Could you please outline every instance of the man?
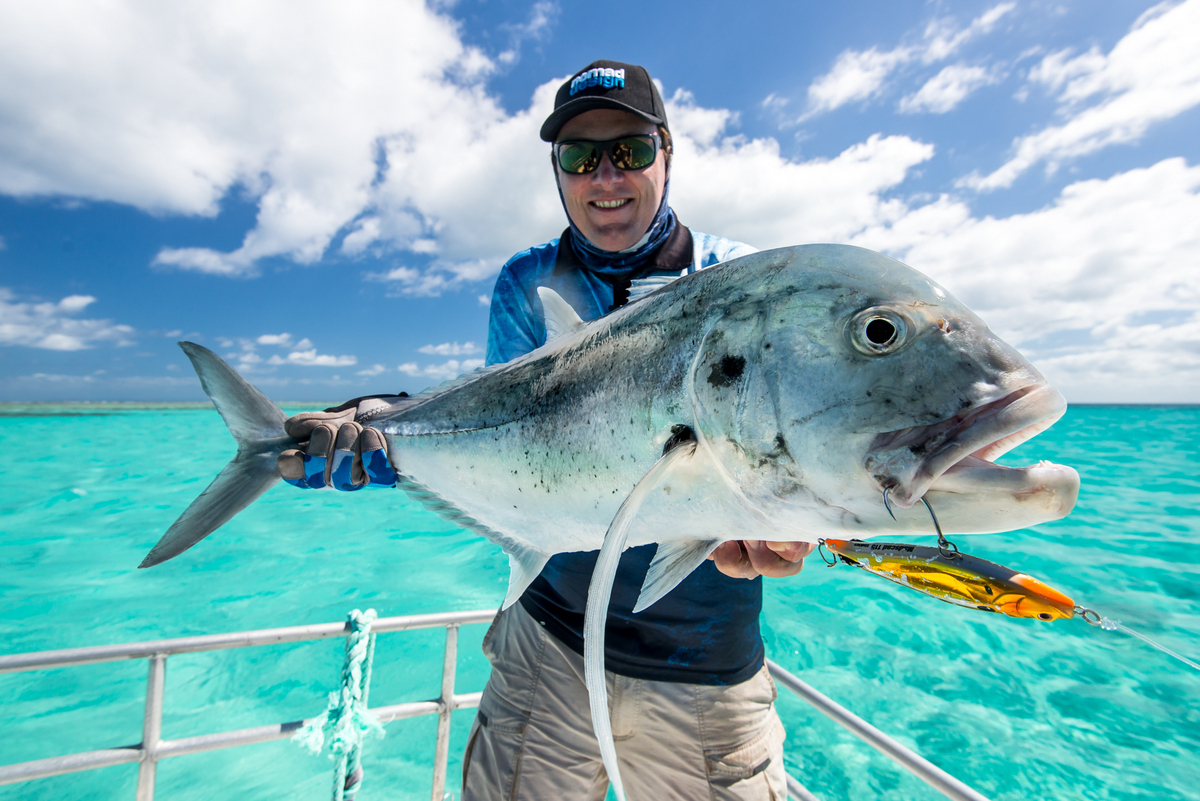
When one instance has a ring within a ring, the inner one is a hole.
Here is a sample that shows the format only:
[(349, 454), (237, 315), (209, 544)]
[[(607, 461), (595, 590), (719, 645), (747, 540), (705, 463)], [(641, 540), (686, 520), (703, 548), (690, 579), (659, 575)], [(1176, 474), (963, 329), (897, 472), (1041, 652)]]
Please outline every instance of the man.
[[(784, 576), (799, 572), (808, 544), (727, 542), (673, 591), (641, 614), (631, 613), (655, 546), (626, 550), (614, 585), (607, 626), (605, 655), (612, 722), (625, 787), (630, 799), (786, 799), (782, 755), (783, 731), (773, 706), (776, 691), (765, 669), (758, 620), (761, 603), (761, 575)], [(597, 318), (626, 303), (634, 281), (651, 277), (676, 277), (755, 251), (748, 245), (690, 230), (678, 222), (668, 203), (672, 146), (663, 101), (645, 68), (613, 61), (594, 61), (562, 85), (540, 135), (552, 144), (552, 166), (569, 225), (560, 238), (517, 254), (501, 270), (491, 303), (487, 363), (508, 362), (546, 343), (546, 326), (537, 287), (553, 288), (584, 320)], [(464, 801), (511, 799), (604, 799), (608, 783), (592, 728), (583, 669), (583, 612), (597, 551), (555, 555), (516, 604), (499, 614), (483, 647), (493, 667), (464, 756)], [(281, 457), (281, 472), (295, 484), (353, 486), (364, 482), (395, 482), (389, 469), (370, 468), (385, 445), (376, 432), (351, 423), (358, 401), (328, 412), (291, 418), (288, 433), (313, 436), (307, 453)], [(352, 459), (357, 451), (364, 454), (365, 470)]]

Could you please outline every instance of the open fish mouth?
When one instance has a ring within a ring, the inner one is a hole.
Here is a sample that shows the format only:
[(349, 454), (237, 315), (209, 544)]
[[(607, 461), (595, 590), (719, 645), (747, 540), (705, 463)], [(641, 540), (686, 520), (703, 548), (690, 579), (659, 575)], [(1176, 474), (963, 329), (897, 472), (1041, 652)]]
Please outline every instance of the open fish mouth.
[(890, 489), (889, 499), (902, 507), (909, 507), (931, 490), (966, 494), (1001, 491), (1019, 496), (1051, 491), (1062, 495), (1063, 516), (1073, 507), (1079, 478), (1073, 469), (1045, 462), (1027, 467), (1007, 467), (993, 464), (996, 458), (1048, 429), (1065, 413), (1067, 402), (1057, 390), (1045, 382), (1022, 387), (998, 399), (972, 407), (935, 424), (881, 433), (873, 441), (863, 465), (882, 489)]

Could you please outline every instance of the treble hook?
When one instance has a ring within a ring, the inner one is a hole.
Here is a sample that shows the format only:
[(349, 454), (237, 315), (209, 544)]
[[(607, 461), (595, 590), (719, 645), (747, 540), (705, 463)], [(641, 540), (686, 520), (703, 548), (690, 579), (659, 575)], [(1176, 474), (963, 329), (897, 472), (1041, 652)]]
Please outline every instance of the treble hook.
[[(938, 536), (938, 546), (939, 552), (944, 558), (953, 559), (959, 557), (959, 549), (954, 543), (946, 539), (942, 531), (938, 520), (931, 506), (923, 495), (920, 499), (929, 513)], [(890, 487), (883, 490), (883, 502), (885, 507), (892, 519), (897, 520), (890, 506), (889, 494), (892, 488)]]

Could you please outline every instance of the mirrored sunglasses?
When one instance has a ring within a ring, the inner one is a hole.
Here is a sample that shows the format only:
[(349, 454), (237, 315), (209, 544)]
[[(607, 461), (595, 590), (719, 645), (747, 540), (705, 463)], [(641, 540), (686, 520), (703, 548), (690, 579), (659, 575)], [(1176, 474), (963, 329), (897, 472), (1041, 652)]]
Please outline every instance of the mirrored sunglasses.
[(662, 141), (656, 133), (623, 137), (609, 141), (567, 140), (554, 143), (554, 151), (560, 168), (567, 173), (584, 174), (592, 172), (599, 166), (601, 154), (607, 153), (615, 167), (622, 170), (639, 170), (651, 165), (655, 160)]

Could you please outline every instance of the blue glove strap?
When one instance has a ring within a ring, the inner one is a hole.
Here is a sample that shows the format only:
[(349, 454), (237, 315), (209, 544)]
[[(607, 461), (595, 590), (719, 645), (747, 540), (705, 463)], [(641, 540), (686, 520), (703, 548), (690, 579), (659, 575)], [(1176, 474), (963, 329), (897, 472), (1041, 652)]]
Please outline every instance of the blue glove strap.
[(368, 485), (354, 485), (352, 481), (352, 470), (355, 454), (351, 451), (335, 450), (333, 457), (333, 464), (331, 474), (331, 484), (334, 489), (341, 491), (356, 491)]
[(326, 458), (323, 456), (312, 456), (305, 454), (303, 458), (304, 465), (305, 479), (304, 479), (309, 489), (322, 489), (326, 488), (325, 476)]
[(395, 486), (398, 480), (398, 476), (388, 463), (385, 451), (381, 450), (375, 450), (362, 454), (364, 468), (371, 482), (366, 486), (383, 488)]

